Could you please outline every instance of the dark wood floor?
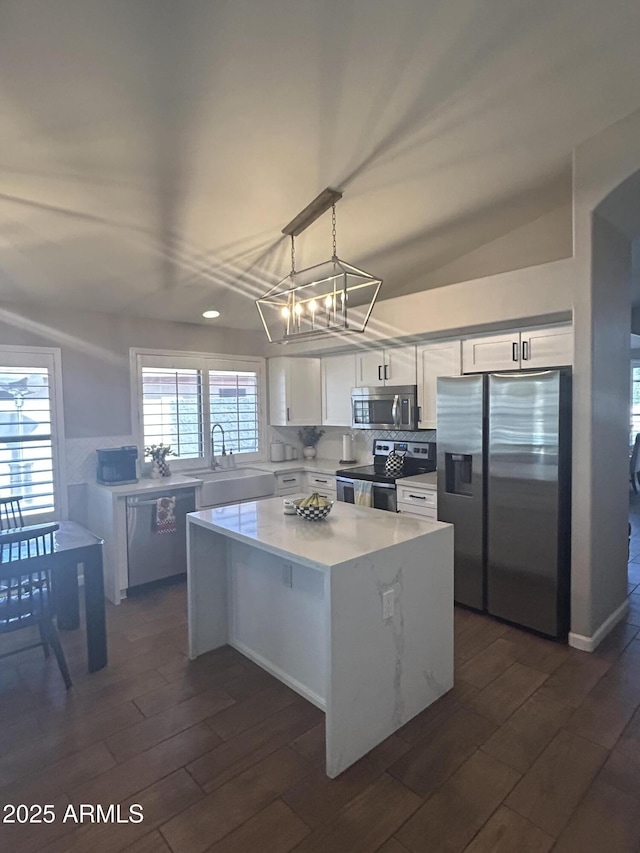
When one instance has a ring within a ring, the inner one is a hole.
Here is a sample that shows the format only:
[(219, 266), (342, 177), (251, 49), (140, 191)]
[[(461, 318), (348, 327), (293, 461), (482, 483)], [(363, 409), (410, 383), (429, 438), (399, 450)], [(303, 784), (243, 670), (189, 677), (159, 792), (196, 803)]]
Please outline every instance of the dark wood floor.
[[(323, 766), (323, 716), (319, 711), (228, 647), (190, 663), (186, 656), (186, 593), (182, 584), (108, 608), (110, 666), (98, 674), (86, 675), (81, 631), (64, 636), (75, 686), (67, 695), (53, 659), (44, 662), (40, 649), (0, 662), (0, 803), (53, 803), (58, 819), (51, 825), (0, 825), (0, 850), (18, 853), (49, 851), (173, 853), (282, 853), (286, 851), (336, 853), (469, 851), (473, 853), (616, 852), (640, 850), (640, 606), (640, 576), (640, 516), (634, 516), (630, 569), (632, 613), (595, 654), (589, 655), (543, 640), (471, 612), (456, 611), (456, 687), (336, 780), (326, 779)], [(68, 804), (123, 803), (122, 816), (133, 802), (144, 807), (144, 822), (77, 826), (61, 819)]]

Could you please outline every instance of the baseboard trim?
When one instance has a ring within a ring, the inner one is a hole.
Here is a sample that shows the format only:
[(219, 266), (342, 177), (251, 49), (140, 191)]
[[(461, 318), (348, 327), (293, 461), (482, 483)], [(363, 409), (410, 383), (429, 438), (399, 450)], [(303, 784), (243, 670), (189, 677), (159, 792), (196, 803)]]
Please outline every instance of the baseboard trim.
[(579, 634), (572, 632), (569, 633), (568, 642), (570, 646), (583, 651), (589, 652), (593, 652), (598, 646), (620, 621), (627, 615), (629, 608), (629, 603), (626, 599), (604, 622), (593, 635), (589, 636)]
[(326, 704), (325, 700), (313, 691), (308, 688), (296, 679), (290, 676), (261, 655), (239, 641), (229, 638), (228, 644), (295, 691), (321, 710), (326, 712)]

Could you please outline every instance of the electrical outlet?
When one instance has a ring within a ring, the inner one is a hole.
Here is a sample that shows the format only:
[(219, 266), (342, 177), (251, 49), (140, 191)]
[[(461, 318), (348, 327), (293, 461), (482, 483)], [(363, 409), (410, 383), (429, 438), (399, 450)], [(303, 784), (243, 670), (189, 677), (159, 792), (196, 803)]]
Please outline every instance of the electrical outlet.
[(384, 592), (382, 598), (382, 615), (384, 621), (392, 618), (394, 614), (394, 606), (395, 600), (394, 589), (392, 588)]
[(282, 577), (283, 585), (289, 588), (292, 588), (292, 563), (284, 563), (282, 570)]

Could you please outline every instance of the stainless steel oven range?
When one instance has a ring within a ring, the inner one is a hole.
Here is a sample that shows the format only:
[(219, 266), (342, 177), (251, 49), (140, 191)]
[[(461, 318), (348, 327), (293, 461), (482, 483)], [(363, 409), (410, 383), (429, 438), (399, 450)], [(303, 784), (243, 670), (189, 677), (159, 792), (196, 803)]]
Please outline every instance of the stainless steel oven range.
[[(393, 512), (397, 512), (396, 489), (396, 479), (436, 470), (436, 442), (410, 442), (376, 439), (373, 443), (373, 464), (349, 469), (341, 469), (336, 472), (337, 492), (337, 499), (344, 502), (369, 504), (367, 498), (362, 499), (360, 495), (368, 495), (370, 490), (370, 505), (376, 508)], [(397, 477), (390, 476), (385, 473), (386, 459), (393, 449), (404, 454), (404, 471)]]

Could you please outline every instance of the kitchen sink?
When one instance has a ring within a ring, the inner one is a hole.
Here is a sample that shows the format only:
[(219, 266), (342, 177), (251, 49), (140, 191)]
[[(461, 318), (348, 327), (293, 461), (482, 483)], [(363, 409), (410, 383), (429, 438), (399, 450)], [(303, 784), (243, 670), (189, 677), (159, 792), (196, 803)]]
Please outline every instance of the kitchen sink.
[(275, 494), (275, 476), (271, 473), (252, 468), (232, 468), (215, 470), (207, 469), (185, 472), (185, 475), (201, 481), (199, 507), (207, 507), (263, 497)]

